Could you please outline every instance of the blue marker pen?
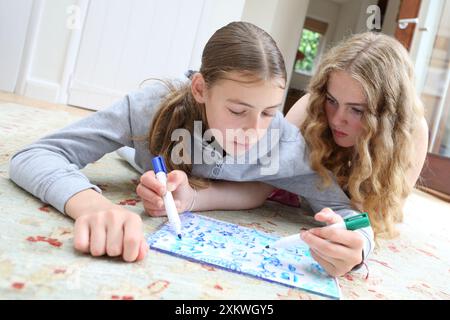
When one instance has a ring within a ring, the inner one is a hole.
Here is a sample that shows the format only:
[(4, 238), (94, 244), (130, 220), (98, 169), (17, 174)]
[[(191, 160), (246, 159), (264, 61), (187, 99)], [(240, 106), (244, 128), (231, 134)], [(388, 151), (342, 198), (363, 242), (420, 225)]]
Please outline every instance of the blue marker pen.
[[(172, 227), (178, 236), (181, 241), (182, 236), (181, 235), (181, 224), (177, 209), (171, 192), (167, 191), (163, 198), (163, 199), (168, 219)], [(157, 180), (166, 186), (167, 178), (167, 170), (165, 166), (163, 158), (159, 156), (152, 159), (153, 168), (156, 175)]]

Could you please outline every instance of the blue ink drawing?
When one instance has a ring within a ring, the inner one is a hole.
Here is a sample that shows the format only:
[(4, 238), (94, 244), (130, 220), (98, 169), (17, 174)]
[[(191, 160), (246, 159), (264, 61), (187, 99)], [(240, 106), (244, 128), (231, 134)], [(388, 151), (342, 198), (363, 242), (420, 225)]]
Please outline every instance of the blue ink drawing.
[(266, 281), (273, 282), (300, 289), (334, 299), (340, 299), (341, 295), (337, 279), (328, 275), (324, 269), (310, 256), (308, 247), (306, 244), (287, 249), (264, 248), (280, 238), (253, 229), (191, 213), (183, 213), (180, 217), (184, 237), (180, 240), (174, 235), (171, 226), (166, 224), (146, 239), (150, 248), (173, 255), (185, 258), (189, 260), (208, 264), (234, 272), (252, 276)]

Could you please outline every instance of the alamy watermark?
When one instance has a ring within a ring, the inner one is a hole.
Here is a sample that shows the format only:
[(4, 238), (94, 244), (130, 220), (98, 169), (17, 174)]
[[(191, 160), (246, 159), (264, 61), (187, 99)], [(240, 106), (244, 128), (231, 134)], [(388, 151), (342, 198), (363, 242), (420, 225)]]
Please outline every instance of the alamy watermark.
[[(211, 165), (217, 164), (238, 165), (260, 165), (260, 175), (272, 175), (278, 173), (280, 165), (279, 144), (280, 133), (279, 129), (259, 130), (225, 129), (225, 136), (219, 129), (208, 129), (203, 132), (203, 125), (202, 121), (194, 121), (194, 128), (192, 134), (188, 129), (181, 128), (174, 130), (171, 135), (171, 141), (175, 143), (171, 151), (171, 162), (177, 165), (184, 164), (193, 164), (198, 165), (202, 164)], [(223, 158), (223, 149), (228, 154)]]
[(379, 6), (375, 5), (370, 5), (369, 7), (368, 5), (366, 12), (369, 16), (366, 21), (366, 25), (368, 30), (381, 30), (381, 10)]
[(80, 6), (75, 5), (71, 5), (67, 7), (66, 12), (68, 16), (67, 15), (66, 23), (66, 27), (71, 30), (80, 30), (82, 26), (82, 11)]

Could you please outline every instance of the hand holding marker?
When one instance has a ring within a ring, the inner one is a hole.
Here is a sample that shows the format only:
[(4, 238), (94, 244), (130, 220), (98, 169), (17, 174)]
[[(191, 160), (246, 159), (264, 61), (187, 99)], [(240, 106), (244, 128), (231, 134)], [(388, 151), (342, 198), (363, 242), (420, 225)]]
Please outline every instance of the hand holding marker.
[[(355, 230), (366, 227), (370, 226), (370, 221), (367, 213), (363, 213), (351, 217), (345, 218), (343, 222), (332, 224), (325, 227), (328, 228), (337, 228), (347, 230)], [(300, 234), (296, 234), (281, 238), (273, 243), (272, 245), (267, 245), (266, 248), (284, 248), (291, 247), (297, 245), (304, 244), (303, 240), (300, 238)]]
[[(181, 224), (177, 209), (171, 192), (166, 190), (166, 192), (163, 198), (164, 203), (169, 222), (181, 241), (182, 238), (181, 233)], [(153, 168), (157, 179), (160, 182), (165, 186), (167, 181), (167, 170), (164, 163), (164, 159), (160, 156), (159, 156), (152, 159)]]

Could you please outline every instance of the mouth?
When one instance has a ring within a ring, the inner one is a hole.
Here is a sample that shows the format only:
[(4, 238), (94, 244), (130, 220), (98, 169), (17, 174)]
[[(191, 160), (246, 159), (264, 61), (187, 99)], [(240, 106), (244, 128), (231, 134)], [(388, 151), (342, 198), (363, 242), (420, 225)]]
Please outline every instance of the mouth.
[(349, 135), (341, 131), (334, 129), (332, 129), (333, 133), (335, 137), (343, 138), (348, 136)]
[(246, 143), (242, 144), (244, 143), (239, 143), (236, 141), (234, 141), (234, 145), (240, 148), (243, 148), (247, 150), (251, 147), (252, 144)]
[(233, 143), (237, 148), (242, 149), (248, 150), (249, 149), (258, 142), (256, 138), (242, 138), (244, 139), (235, 138), (234, 140), (233, 138)]

